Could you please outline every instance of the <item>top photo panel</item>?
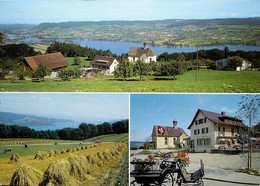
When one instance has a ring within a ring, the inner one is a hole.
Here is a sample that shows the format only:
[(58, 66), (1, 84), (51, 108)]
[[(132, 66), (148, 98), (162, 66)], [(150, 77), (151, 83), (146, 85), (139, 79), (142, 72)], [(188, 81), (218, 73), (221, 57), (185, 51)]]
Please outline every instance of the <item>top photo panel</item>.
[(166, 0), (160, 1), (152, 0), (46, 0), (0, 0), (0, 92), (109, 92), (194, 93), (260, 93), (260, 0), (228, 0), (209, 1), (205, 0)]

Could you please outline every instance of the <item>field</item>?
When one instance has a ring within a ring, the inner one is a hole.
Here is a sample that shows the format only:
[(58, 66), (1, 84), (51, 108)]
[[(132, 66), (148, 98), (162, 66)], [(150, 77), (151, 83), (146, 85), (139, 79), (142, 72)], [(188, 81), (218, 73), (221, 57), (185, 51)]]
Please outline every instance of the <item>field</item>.
[(69, 69), (77, 67), (91, 67), (90, 62), (92, 62), (86, 59), (88, 58), (84, 57), (79, 57), (80, 61), (80, 65), (73, 65), (74, 57), (66, 57), (66, 60), (71, 64), (66, 68)]
[(123, 141), (128, 142), (128, 133), (123, 133), (125, 134), (113, 134), (103, 135), (87, 139), (88, 140), (84, 140), (84, 142), (89, 142), (98, 140), (102, 142), (108, 142), (115, 141), (113, 142), (118, 141)]
[(39, 83), (36, 82), (15, 80), (15, 82), (10, 82), (10, 80), (0, 80), (0, 91), (5, 92), (81, 92), (170, 92), (213, 93), (255, 93), (260, 92), (260, 71), (224, 71), (201, 69), (199, 73), (198, 81), (196, 81), (196, 71), (189, 71), (182, 75), (178, 75), (176, 80), (172, 80), (172, 77), (164, 76), (145, 76), (142, 81), (139, 81), (139, 77), (129, 79), (126, 83), (126, 88), (124, 88), (124, 82), (120, 80), (116, 79), (112, 76), (105, 76), (95, 77), (91, 79), (79, 79), (61, 82), (56, 82), (55, 79), (47, 79), (43, 82)]
[[(98, 143), (94, 144), (83, 142), (78, 141), (78, 143), (67, 143), (59, 141), (57, 145), (46, 143), (29, 144), (27, 149), (22, 145), (18, 144), (10, 145), (0, 145), (0, 181), (2, 184), (23, 185), (40, 185), (38, 184), (47, 185), (58, 185), (62, 184), (67, 185), (103, 185), (104, 182), (107, 185), (114, 185), (118, 183), (124, 184), (128, 183), (128, 143), (116, 143), (112, 142), (108, 143)], [(4, 148), (12, 148), (12, 152), (3, 153)], [(17, 159), (15, 155), (13, 155), (13, 161), (10, 158), (12, 154), (19, 154)], [(125, 139), (126, 134), (116, 135), (117, 136), (124, 136)], [(110, 172), (117, 172), (121, 174), (114, 174)], [(112, 140), (118, 139), (110, 137)], [(101, 140), (104, 137), (100, 137)]]

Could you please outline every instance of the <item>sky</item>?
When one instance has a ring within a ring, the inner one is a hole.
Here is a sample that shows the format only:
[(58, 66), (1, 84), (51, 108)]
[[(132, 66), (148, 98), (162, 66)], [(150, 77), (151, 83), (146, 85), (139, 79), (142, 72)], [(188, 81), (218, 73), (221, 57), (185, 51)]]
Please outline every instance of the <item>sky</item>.
[(56, 117), (54, 118), (72, 119), (78, 121), (86, 120), (86, 122), (90, 121), (111, 121), (121, 119), (129, 119), (129, 94), (93, 94), (83, 93), (85, 94), (77, 93), (11, 93), (0, 93), (0, 111), (4, 112), (8, 112), (24, 114), (31, 114), (39, 116)]
[(190, 135), (190, 132), (187, 128), (193, 119), (198, 109), (208, 110), (213, 112), (220, 113), (224, 111), (227, 115), (237, 117), (236, 111), (238, 110), (238, 102), (241, 101), (241, 94), (131, 94), (130, 99), (130, 120), (131, 124), (130, 139), (132, 141), (145, 141), (150, 138), (153, 129), (153, 125), (168, 126), (172, 126), (174, 119), (178, 122), (177, 126), (183, 128), (188, 135)]
[(259, 9), (260, 5), (260, 0), (176, 0), (96, 0), (0, 0), (0, 24), (10, 24), (19, 23), (38, 24), (44, 22), (56, 22), (79, 21), (91, 21), (114, 20), (153, 20), (176, 19), (200, 19), (223, 18), (234, 18), (259, 17), (260, 13)]

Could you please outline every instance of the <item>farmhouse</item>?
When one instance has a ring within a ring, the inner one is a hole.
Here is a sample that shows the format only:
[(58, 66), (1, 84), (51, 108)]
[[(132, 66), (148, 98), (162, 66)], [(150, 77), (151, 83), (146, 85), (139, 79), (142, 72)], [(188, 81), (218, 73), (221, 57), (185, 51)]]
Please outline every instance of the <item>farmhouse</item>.
[(181, 128), (177, 127), (177, 121), (173, 121), (173, 125), (172, 127), (168, 126), (164, 126), (154, 125), (153, 128), (152, 135), (152, 139), (154, 146), (155, 149), (170, 148), (172, 148), (180, 146), (184, 146), (184, 142), (183, 139), (188, 137), (184, 130)]
[(242, 62), (241, 63), (241, 65), (238, 65), (237, 63), (236, 67), (236, 71), (245, 70), (250, 68), (251, 66), (251, 62), (248, 61), (238, 56), (231, 56), (233, 57), (224, 58), (226, 59), (217, 60), (216, 63), (216, 68), (219, 69), (225, 69), (225, 67), (227, 67), (229, 62), (231, 61), (229, 60), (234, 60)]
[(148, 44), (144, 43), (144, 47), (142, 48), (135, 47), (131, 47), (129, 52), (128, 54), (128, 58), (130, 62), (136, 62), (138, 60), (144, 61), (146, 63), (150, 63), (148, 62), (155, 61), (156, 63), (156, 55), (153, 51), (152, 49), (148, 48), (147, 49), (147, 45)]
[(190, 129), (191, 133), (190, 139), (186, 139), (186, 143), (190, 145), (188, 150), (198, 152), (202, 151), (209, 152), (213, 149), (218, 149), (218, 147), (225, 145), (230, 148), (237, 143), (235, 137), (238, 132), (238, 128), (247, 128), (247, 126), (240, 120), (234, 117), (226, 115), (225, 112), (217, 113), (204, 110), (198, 109), (191, 123), (187, 128)]
[(46, 66), (52, 70), (53, 71), (51, 77), (55, 78), (57, 74), (57, 71), (68, 66), (69, 64), (68, 62), (60, 52), (56, 52), (58, 53), (53, 53), (41, 55), (33, 56), (29, 57), (25, 57), (22, 63), (22, 67), (25, 69), (26, 68), (28, 68), (32, 70), (36, 70), (40, 64), (42, 64)]
[(104, 56), (95, 56), (95, 57), (91, 63), (91, 64), (93, 68), (101, 70), (102, 73), (106, 75), (112, 75), (112, 74), (114, 71), (116, 66), (119, 64), (116, 58), (112, 57)]

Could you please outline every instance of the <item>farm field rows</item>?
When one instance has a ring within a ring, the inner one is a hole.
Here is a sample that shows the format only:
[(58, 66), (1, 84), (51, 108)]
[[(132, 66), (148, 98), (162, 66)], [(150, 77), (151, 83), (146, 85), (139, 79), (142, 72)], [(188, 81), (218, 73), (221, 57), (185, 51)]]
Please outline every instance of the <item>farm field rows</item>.
[(84, 142), (89, 142), (98, 140), (103, 142), (108, 141), (108, 142), (111, 141), (109, 142), (114, 141), (123, 141), (128, 142), (128, 133), (125, 133), (121, 134), (113, 134), (103, 135), (87, 139), (88, 140), (84, 140)]
[(112, 76), (101, 76), (86, 80), (84, 79), (79, 79), (61, 82), (56, 82), (55, 79), (46, 79), (45, 82), (37, 83), (29, 81), (24, 81), (16, 80), (13, 84), (8, 80), (0, 80), (0, 91), (5, 92), (13, 91), (14, 92), (86, 92), (189, 92), (194, 93), (198, 92), (217, 93), (253, 93), (260, 92), (260, 82), (259, 84), (260, 75), (260, 71), (223, 71), (200, 69), (199, 74), (198, 81), (196, 81), (196, 71), (194, 70), (186, 72), (185, 74), (176, 76), (178, 80), (172, 80), (172, 77), (168, 76), (149, 76), (143, 77), (143, 81), (138, 81), (140, 77), (129, 79), (126, 83), (126, 87), (124, 90), (124, 82), (116, 79)]
[[(65, 146), (69, 149), (59, 150), (52, 150), (48, 152), (44, 152), (35, 154), (20, 156), (19, 154), (18, 162), (12, 161), (8, 158), (0, 158), (0, 179), (2, 184), (10, 184), (12, 179), (12, 184), (24, 184), (28, 183), (36, 185), (41, 183), (44, 185), (50, 184), (51, 185), (55, 184), (76, 185), (89, 185), (96, 182), (98, 177), (102, 175), (98, 182), (101, 183), (107, 178), (104, 174), (104, 170), (108, 171), (109, 169), (121, 170), (122, 166), (128, 157), (127, 143), (101, 143), (97, 144), (93, 144), (88, 146), (83, 145), (80, 147), (75, 147)], [(25, 150), (30, 150), (31, 147)], [(13, 152), (15, 153), (15, 148)]]

